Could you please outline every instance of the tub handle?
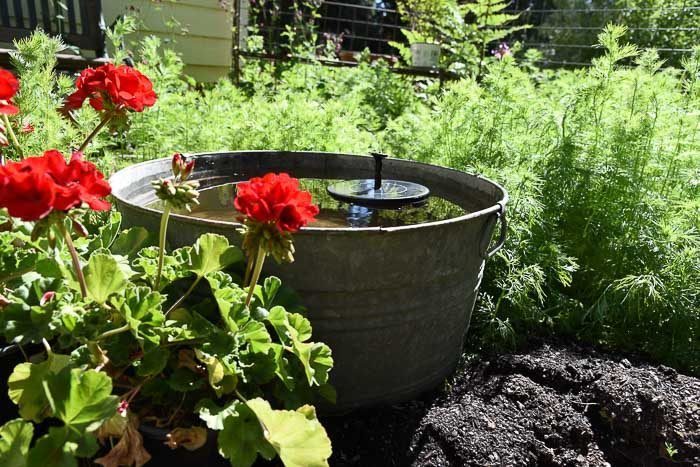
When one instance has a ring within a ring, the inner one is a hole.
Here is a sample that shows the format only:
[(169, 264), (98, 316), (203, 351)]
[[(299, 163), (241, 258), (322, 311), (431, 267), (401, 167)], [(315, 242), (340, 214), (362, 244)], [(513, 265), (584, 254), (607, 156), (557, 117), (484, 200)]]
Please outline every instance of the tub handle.
[[(502, 248), (505, 242), (507, 233), (507, 222), (505, 204), (499, 201), (499, 210), (495, 212), (493, 217), (487, 223), (484, 230), (484, 235), (482, 238), (482, 242), (481, 255), (483, 259), (489, 259)], [(491, 238), (485, 234), (491, 231), (490, 226), (494, 223), (500, 220), (500, 231), (498, 240), (493, 247), (489, 248)]]

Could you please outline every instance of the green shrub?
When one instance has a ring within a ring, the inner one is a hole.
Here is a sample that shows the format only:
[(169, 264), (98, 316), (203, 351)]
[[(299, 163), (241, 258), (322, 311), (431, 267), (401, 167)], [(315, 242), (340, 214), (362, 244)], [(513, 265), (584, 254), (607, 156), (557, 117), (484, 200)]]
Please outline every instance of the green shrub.
[[(395, 154), (482, 173), (504, 184), (511, 193), (509, 242), (487, 270), (476, 325), (483, 344), (507, 343), (535, 331), (564, 333), (626, 349), (646, 352), (661, 360), (697, 372), (700, 362), (698, 332), (700, 328), (700, 240), (698, 218), (698, 172), (700, 153), (696, 136), (700, 123), (697, 81), (700, 68), (700, 49), (685, 64), (685, 70), (661, 69), (654, 53), (639, 54), (635, 47), (619, 45), (622, 28), (609, 28), (600, 36), (607, 53), (588, 71), (560, 72), (547, 81), (537, 83), (509, 60), (491, 66), (482, 86), (470, 81), (458, 82), (422, 116), (401, 116), (388, 129)], [(639, 65), (631, 68), (619, 67), (619, 61), (634, 57)]]

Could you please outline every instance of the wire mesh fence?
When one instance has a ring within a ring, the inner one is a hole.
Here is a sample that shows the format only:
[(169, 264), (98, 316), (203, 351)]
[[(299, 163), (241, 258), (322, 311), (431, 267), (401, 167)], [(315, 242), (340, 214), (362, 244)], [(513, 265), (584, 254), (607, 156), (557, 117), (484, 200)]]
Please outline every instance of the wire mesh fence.
[[(293, 32), (299, 34), (299, 28), (313, 30), (317, 33), (319, 41), (337, 41), (339, 50), (359, 52), (367, 49), (374, 54), (392, 54), (396, 52), (388, 43), (392, 41), (402, 41), (401, 27), (404, 27), (397, 9), (395, 0), (341, 0), (335, 1), (311, 0), (307, 1), (283, 0), (238, 0), (241, 12), (245, 12), (240, 28), (246, 37), (251, 32), (261, 37), (263, 41), (261, 48), (267, 52), (279, 55), (290, 48), (291, 29), (298, 29)], [(246, 43), (240, 42), (241, 47), (244, 51), (249, 48)]]
[[(512, 0), (504, 13), (519, 14), (516, 24), (530, 26), (506, 38), (509, 43), (518, 41), (526, 48), (536, 48), (542, 52), (541, 64), (545, 66), (586, 66), (602, 52), (596, 46), (597, 36), (608, 23), (623, 24), (629, 28), (628, 41), (644, 48), (655, 48), (667, 63), (677, 64), (683, 55), (691, 52), (693, 46), (700, 43), (700, 0)], [(236, 0), (239, 5), (239, 54), (244, 55), (262, 55), (280, 58), (290, 56), (292, 37), (299, 38), (299, 29), (315, 31), (319, 49), (323, 44), (334, 43), (340, 63), (353, 52), (368, 50), (373, 54), (389, 56), (398, 54), (390, 42), (406, 42), (401, 30), (407, 27), (398, 11), (396, 0)], [(251, 52), (246, 42), (252, 34), (262, 39), (257, 54)]]
[(612, 23), (628, 26), (627, 41), (643, 48), (655, 48), (667, 63), (676, 64), (684, 54), (691, 52), (694, 45), (700, 44), (700, 0), (514, 0), (507, 11), (520, 14), (517, 23), (531, 26), (515, 34), (510, 40), (520, 40), (525, 48), (536, 48), (543, 53), (542, 63), (551, 66), (588, 66), (592, 59), (600, 54), (600, 49), (595, 47), (597, 36), (606, 25)]

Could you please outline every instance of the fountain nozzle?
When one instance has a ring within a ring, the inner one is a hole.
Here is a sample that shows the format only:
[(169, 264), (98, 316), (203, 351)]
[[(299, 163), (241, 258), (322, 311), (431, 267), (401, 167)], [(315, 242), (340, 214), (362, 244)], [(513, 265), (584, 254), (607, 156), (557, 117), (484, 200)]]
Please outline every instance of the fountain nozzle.
[(373, 152), (371, 154), (375, 161), (375, 166), (374, 189), (379, 190), (382, 185), (382, 169), (383, 159), (389, 157), (385, 154)]

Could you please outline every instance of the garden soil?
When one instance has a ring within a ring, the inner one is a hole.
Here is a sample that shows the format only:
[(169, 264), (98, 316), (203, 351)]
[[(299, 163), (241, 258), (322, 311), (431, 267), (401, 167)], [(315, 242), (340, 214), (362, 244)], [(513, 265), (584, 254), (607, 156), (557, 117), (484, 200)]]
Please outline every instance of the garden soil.
[(700, 379), (683, 375), (670, 368), (637, 362), (633, 358), (616, 357), (590, 349), (567, 346), (539, 345), (527, 353), (503, 355), (465, 361), (442, 388), (416, 401), (390, 407), (365, 410), (346, 415), (322, 420), (333, 442), (332, 466), (390, 467), (395, 466), (435, 467), (454, 466), (646, 466), (680, 465), (700, 466)]

